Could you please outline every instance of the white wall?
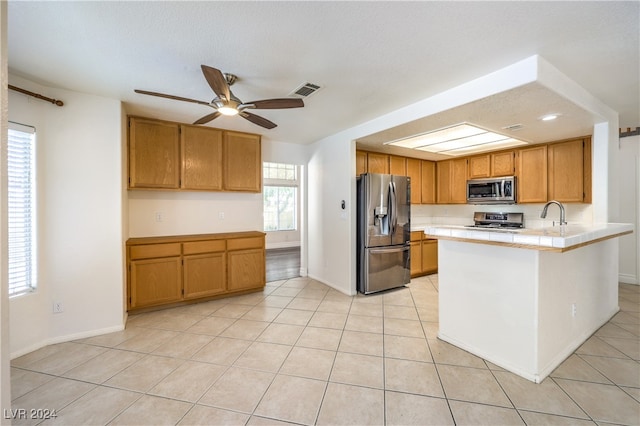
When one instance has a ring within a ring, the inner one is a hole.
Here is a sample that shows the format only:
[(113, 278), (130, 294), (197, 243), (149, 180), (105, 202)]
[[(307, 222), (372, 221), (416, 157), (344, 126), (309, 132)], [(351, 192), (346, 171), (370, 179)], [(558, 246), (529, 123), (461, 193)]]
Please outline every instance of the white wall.
[[(355, 144), (349, 140), (339, 136), (312, 145), (308, 167), (308, 254), (309, 276), (322, 282), (346, 294), (355, 294), (355, 161)], [(341, 209), (341, 200), (346, 201), (346, 210)]]
[[(9, 93), (9, 120), (36, 126), (38, 265), (38, 287), (36, 292), (10, 299), (11, 355), (15, 357), (48, 344), (122, 329), (124, 324), (124, 287), (122, 189), (122, 110), (120, 101), (58, 89), (45, 87), (15, 76), (9, 76), (10, 84), (65, 101), (64, 107), (58, 107), (13, 91)], [(54, 301), (63, 303), (64, 313), (53, 314), (52, 305)]]
[(616, 168), (619, 174), (620, 213), (617, 219), (621, 222), (636, 224), (635, 233), (619, 238), (619, 267), (620, 281), (632, 284), (640, 284), (639, 269), (640, 245), (638, 233), (640, 225), (640, 135), (630, 137), (620, 138), (620, 153)]
[[(7, 58), (7, 2), (1, 2), (0, 7), (0, 130), (0, 409), (4, 414), (4, 410), (11, 408), (10, 354), (9, 315), (8, 283), (7, 276), (8, 260), (7, 253), (8, 249), (7, 236), (7, 193), (6, 189), (7, 163), (7, 127), (8, 113), (7, 90), (8, 79)], [(11, 420), (1, 416), (0, 425), (11, 425)]]
[[(211, 192), (183, 191), (178, 192), (141, 190), (129, 190), (128, 194), (129, 212), (129, 237), (142, 237), (180, 235), (262, 230), (262, 195), (254, 193)], [(161, 216), (161, 221), (155, 220), (158, 212)]]

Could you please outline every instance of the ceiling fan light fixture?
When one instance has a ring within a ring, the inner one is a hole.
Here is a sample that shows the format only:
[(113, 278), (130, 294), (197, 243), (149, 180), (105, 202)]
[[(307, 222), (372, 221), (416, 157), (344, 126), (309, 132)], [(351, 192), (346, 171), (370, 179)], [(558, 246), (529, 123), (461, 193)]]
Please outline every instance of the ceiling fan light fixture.
[(197, 120), (192, 124), (196, 125), (205, 124), (215, 119), (221, 115), (230, 116), (234, 116), (238, 115), (252, 123), (267, 129), (272, 129), (278, 126), (276, 124), (258, 115), (245, 111), (247, 109), (278, 109), (297, 108), (304, 107), (303, 99), (285, 98), (265, 99), (244, 103), (231, 92), (230, 87), (236, 81), (237, 77), (232, 74), (224, 74), (218, 69), (204, 65), (200, 66), (207, 82), (216, 96), (212, 101), (208, 102), (177, 96), (160, 93), (141, 90), (136, 89), (135, 92), (143, 94), (209, 106), (216, 111), (206, 115)]
[(217, 109), (222, 115), (229, 116), (233, 116), (238, 114), (239, 113), (238, 109), (235, 108), (230, 106), (222, 106)]

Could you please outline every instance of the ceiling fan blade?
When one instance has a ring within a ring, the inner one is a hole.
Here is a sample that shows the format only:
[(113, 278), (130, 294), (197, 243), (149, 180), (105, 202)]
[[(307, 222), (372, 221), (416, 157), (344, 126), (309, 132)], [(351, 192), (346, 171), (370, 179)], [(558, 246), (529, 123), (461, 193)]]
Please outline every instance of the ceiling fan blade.
[(277, 127), (276, 124), (262, 117), (245, 111), (240, 111), (239, 115), (251, 122), (257, 125), (261, 126), (265, 128), (270, 129)]
[(276, 109), (295, 108), (304, 107), (304, 103), (302, 99), (294, 98), (279, 98), (273, 99), (260, 100), (249, 102), (243, 103), (242, 105), (248, 108), (265, 109)]
[(203, 124), (210, 122), (222, 114), (221, 113), (217, 111), (214, 112), (203, 117), (199, 119), (192, 124), (196, 125)]
[(134, 91), (137, 93), (142, 94), (160, 97), (188, 102), (200, 104), (205, 105), (210, 105), (210, 103), (208, 102), (202, 101), (171, 95), (154, 92), (147, 91), (135, 89)]
[(223, 97), (227, 100), (231, 100), (230, 90), (226, 80), (224, 76), (220, 70), (204, 65), (200, 65), (206, 80), (214, 92), (218, 97)]

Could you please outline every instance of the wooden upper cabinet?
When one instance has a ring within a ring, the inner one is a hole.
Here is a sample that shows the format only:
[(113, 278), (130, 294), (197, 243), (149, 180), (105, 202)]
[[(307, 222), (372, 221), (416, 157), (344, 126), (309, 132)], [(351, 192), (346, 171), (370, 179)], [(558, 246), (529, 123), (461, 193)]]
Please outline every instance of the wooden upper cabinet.
[(367, 172), (367, 152), (356, 150), (356, 176), (360, 176), (362, 174)]
[(468, 172), (467, 171), (467, 158), (459, 158), (459, 159), (439, 161), (436, 166), (437, 176), (437, 204), (461, 204), (466, 203), (466, 184)]
[(369, 152), (367, 155), (367, 172), (372, 173), (389, 174), (389, 155), (377, 153)]
[(129, 188), (155, 188), (178, 189), (180, 185), (180, 144), (179, 125), (172, 123), (131, 117), (129, 121)]
[(243, 133), (137, 117), (129, 117), (128, 153), (129, 167), (129, 189), (197, 190), (262, 192), (262, 164), (260, 135), (247, 133)]
[(586, 137), (583, 141), (584, 142), (583, 155), (583, 180), (584, 196), (583, 203), (592, 203), (592, 143), (590, 137)]
[(491, 176), (491, 158), (489, 154), (477, 156), (470, 157), (468, 163), (468, 175), (469, 179), (486, 178)]
[(407, 158), (393, 155), (389, 155), (389, 173), (393, 175), (407, 176), (406, 163), (406, 159)]
[(514, 151), (503, 151), (505, 152), (500, 152), (470, 157), (468, 159), (468, 175), (469, 179), (473, 179), (514, 175), (515, 171), (514, 162)]
[(504, 176), (510, 176), (515, 174), (515, 169), (514, 158), (515, 156), (514, 151), (507, 151), (503, 152), (494, 153), (490, 154), (491, 170), (491, 176), (495, 177)]
[(412, 158), (406, 158), (406, 170), (407, 176), (409, 176), (411, 180), (411, 204), (421, 204), (421, 183), (422, 179), (421, 166), (421, 160)]
[(436, 204), (436, 192), (437, 194), (436, 185), (436, 164), (434, 161), (424, 160), (420, 160), (421, 174), (421, 188), (420, 193), (421, 197), (419, 203), (426, 204)]
[(182, 173), (181, 184), (181, 188), (185, 189), (202, 190), (223, 190), (222, 177), (222, 168), (223, 159), (222, 146), (223, 132), (220, 130), (197, 126), (181, 125), (181, 134)]
[(467, 185), (466, 186), (468, 173), (467, 168), (468, 163), (466, 158), (458, 158), (460, 159), (451, 160), (452, 163), (451, 168), (451, 203), (458, 204), (465, 204), (467, 201), (466, 193)]
[(234, 191), (261, 192), (262, 188), (261, 140), (259, 135), (235, 132), (225, 131), (223, 139), (224, 161), (224, 189)]
[(542, 203), (547, 201), (547, 145), (542, 145), (529, 148), (524, 148), (517, 151), (517, 197), (519, 203)]
[(436, 163), (437, 185), (437, 204), (449, 204), (451, 201), (451, 168), (452, 160), (445, 160), (443, 161), (439, 161)]
[(585, 144), (583, 138), (559, 143), (550, 144), (547, 149), (548, 159), (548, 198), (563, 202), (583, 202), (585, 197), (584, 182), (584, 157), (583, 152)]

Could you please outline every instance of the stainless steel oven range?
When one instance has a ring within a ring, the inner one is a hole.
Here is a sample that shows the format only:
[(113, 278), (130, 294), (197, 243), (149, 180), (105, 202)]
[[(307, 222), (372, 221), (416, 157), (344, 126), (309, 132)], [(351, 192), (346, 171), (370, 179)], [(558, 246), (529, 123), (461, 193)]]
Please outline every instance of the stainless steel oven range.
[(513, 213), (491, 212), (474, 212), (474, 225), (469, 225), (468, 227), (484, 229), (509, 230), (516, 230), (524, 227), (524, 214), (520, 212)]

